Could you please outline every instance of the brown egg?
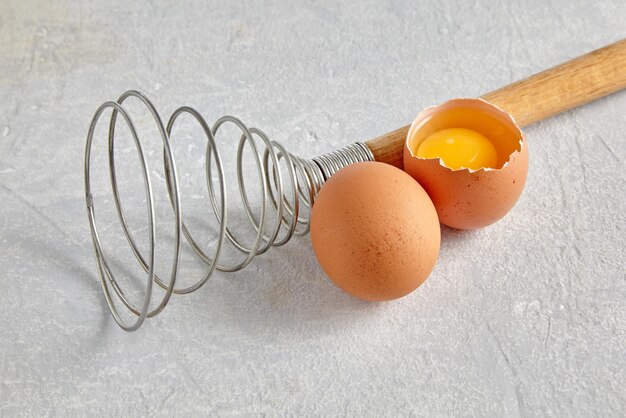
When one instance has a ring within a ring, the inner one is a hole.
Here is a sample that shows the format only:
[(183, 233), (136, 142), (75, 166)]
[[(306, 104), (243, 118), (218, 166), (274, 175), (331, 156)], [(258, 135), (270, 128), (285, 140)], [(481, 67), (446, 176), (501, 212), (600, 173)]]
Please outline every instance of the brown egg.
[(424, 189), (407, 174), (398, 168), (378, 162), (363, 162), (350, 165), (340, 170), (327, 181), (316, 198), (311, 215), (311, 237), (316, 257), (324, 271), (335, 284), (348, 293), (367, 301), (381, 301), (395, 299), (408, 294), (420, 286), (433, 269), (438, 255), (440, 244), (440, 227), (435, 209)]
[[(528, 167), (528, 153), (523, 134), (511, 116), (495, 106), (481, 99), (455, 99), (438, 106), (427, 108), (418, 115), (410, 128), (405, 145), (404, 154), (404, 170), (419, 182), (425, 189), (435, 205), (441, 223), (457, 229), (473, 229), (486, 226), (500, 219), (508, 213), (521, 195), (527, 175)], [(448, 128), (464, 128), (473, 130), (487, 137), (495, 146), (498, 156), (497, 167), (472, 170), (465, 168), (454, 170), (447, 168), (438, 158), (425, 159), (414, 156), (414, 151), (424, 139), (433, 133)]]

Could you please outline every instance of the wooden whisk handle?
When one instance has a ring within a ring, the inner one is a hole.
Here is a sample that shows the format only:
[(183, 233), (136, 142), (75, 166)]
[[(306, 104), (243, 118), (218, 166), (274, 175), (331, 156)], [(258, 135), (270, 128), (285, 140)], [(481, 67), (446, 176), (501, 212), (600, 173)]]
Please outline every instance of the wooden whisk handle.
[[(626, 88), (626, 38), (617, 42), (574, 59), (482, 96), (482, 98), (498, 106), (512, 115), (520, 126), (525, 126)], [(403, 147), (410, 126), (406, 126), (366, 142), (376, 160), (403, 168)]]

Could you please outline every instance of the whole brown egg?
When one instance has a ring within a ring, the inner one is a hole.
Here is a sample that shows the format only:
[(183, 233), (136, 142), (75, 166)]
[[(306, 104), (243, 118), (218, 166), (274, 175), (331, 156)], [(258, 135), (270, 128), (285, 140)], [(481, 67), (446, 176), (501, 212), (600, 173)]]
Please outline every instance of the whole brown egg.
[(342, 168), (325, 183), (315, 200), (311, 215), (311, 237), (315, 254), (323, 270), (334, 283), (349, 294), (368, 301), (381, 301), (395, 299), (406, 295), (420, 286), (433, 269), (438, 255), (440, 244), (440, 226), (434, 206), (423, 188), (405, 172), (392, 166), (378, 162), (361, 162)]

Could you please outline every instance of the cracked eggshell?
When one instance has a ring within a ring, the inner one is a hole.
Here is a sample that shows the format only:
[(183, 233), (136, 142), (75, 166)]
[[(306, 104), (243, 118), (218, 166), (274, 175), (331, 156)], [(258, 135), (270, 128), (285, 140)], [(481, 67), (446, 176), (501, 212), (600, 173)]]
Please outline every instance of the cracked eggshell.
[[(453, 99), (441, 105), (428, 108), (420, 112), (409, 129), (404, 149), (404, 170), (419, 182), (429, 195), (432, 200), (442, 224), (458, 229), (474, 229), (483, 227), (498, 221), (510, 211), (520, 197), (526, 180), (528, 169), (528, 150), (523, 134), (513, 118), (504, 111), (482, 99)], [(480, 132), (492, 141), (498, 153), (498, 163), (496, 168), (474, 170), (466, 169), (453, 170), (445, 167), (440, 159), (425, 159), (414, 156), (412, 151), (429, 135), (440, 130), (453, 127), (470, 129)]]

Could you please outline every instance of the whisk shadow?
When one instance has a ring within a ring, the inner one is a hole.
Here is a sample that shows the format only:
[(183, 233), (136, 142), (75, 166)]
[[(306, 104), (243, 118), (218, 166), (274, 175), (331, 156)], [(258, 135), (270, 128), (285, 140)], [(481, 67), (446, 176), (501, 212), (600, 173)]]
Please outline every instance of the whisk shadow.
[[(343, 292), (328, 279), (315, 259), (309, 237), (294, 238), (286, 245), (269, 250), (267, 254), (257, 257), (247, 268), (235, 273), (216, 273), (204, 288), (205, 297), (195, 298), (191, 295), (173, 296), (174, 299), (189, 298), (190, 312), (180, 313), (182, 321), (199, 321), (206, 327), (205, 314), (212, 318), (210, 324), (215, 325), (218, 321), (220, 326), (233, 327), (246, 331), (259, 330), (276, 333), (321, 323), (331, 324), (329, 330), (338, 324), (349, 324), (359, 317), (376, 316), (384, 311), (388, 303), (374, 303), (362, 301)], [(453, 229), (442, 225), (442, 241), (461, 241), (470, 237), (473, 232)], [(140, 279), (121, 263), (111, 258), (111, 268), (118, 274), (131, 278), (133, 287), (143, 286)], [(79, 267), (82, 280), (97, 288), (100, 296), (102, 292), (95, 273)], [(99, 296), (103, 321), (100, 329), (102, 334), (112, 320), (104, 298)], [(67, 258), (63, 253), (46, 247), (47, 252), (57, 259)], [(162, 320), (169, 321), (176, 320), (170, 317)]]
[[(247, 268), (232, 275), (216, 275), (215, 281), (227, 280), (228, 285), (223, 295), (212, 293), (210, 305), (221, 305), (220, 319), (228, 325), (246, 330), (256, 330), (263, 329), (270, 332), (280, 332), (318, 323), (329, 323), (331, 329), (338, 324), (345, 324), (348, 328), (355, 318), (382, 315), (391, 302), (373, 303), (360, 300), (347, 294), (334, 285), (325, 275), (315, 259), (308, 236), (295, 238), (287, 245), (270, 250), (269, 254), (258, 257)], [(460, 242), (473, 236), (473, 231), (453, 229), (442, 225), (442, 242)], [(207, 300), (196, 302), (204, 307), (196, 306), (192, 309), (207, 309)], [(268, 274), (269, 271), (280, 272), (279, 274)]]
[(95, 270), (91, 270), (86, 267), (82, 266), (80, 262), (69, 257), (67, 254), (82, 253), (78, 251), (69, 251), (60, 247), (52, 245), (48, 242), (44, 242), (30, 235), (26, 241), (30, 250), (35, 251), (40, 262), (44, 260), (50, 264), (61, 265), (66, 272), (64, 278), (76, 288), (78, 292), (85, 291), (80, 288), (87, 286), (91, 295), (95, 298), (100, 306), (100, 313), (98, 330), (99, 332), (96, 336), (103, 334), (105, 329), (110, 325), (111, 319), (106, 302), (102, 296), (102, 291)]
[[(215, 277), (218, 281), (227, 280), (226, 290), (223, 295), (214, 294), (211, 298), (215, 305), (223, 304), (219, 316), (227, 325), (247, 330), (260, 328), (270, 332), (280, 332), (302, 327), (312, 323), (330, 323), (334, 324), (348, 322), (357, 317), (375, 314), (385, 304), (366, 302), (353, 297), (340, 290), (327, 278), (317, 263), (306, 237), (291, 240), (288, 245), (273, 249), (272, 253), (254, 260), (252, 265), (234, 275), (220, 275)], [(205, 299), (202, 304), (205, 308), (194, 307), (194, 309), (207, 309), (207, 304)], [(267, 271), (282, 272), (279, 274), (268, 274)]]

